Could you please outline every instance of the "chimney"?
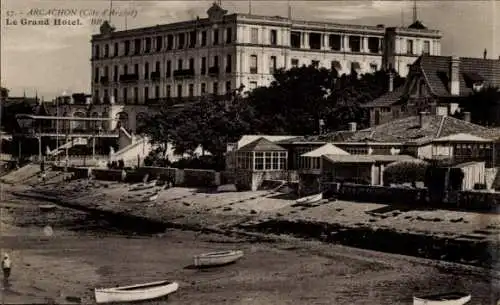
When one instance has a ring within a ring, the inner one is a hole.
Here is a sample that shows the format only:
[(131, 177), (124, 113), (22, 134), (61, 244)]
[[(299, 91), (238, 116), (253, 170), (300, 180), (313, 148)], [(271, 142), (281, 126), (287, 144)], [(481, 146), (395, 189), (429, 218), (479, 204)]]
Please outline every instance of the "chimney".
[(427, 117), (427, 112), (420, 112), (419, 115), (419, 128), (423, 128), (424, 127), (424, 123), (426, 122), (424, 122), (426, 115)]
[(483, 59), (486, 59), (487, 57), (487, 50), (485, 47), (483, 54)]
[(460, 94), (460, 90), (459, 89), (460, 85), (459, 76), (459, 66), (460, 58), (456, 56), (452, 56), (450, 64), (449, 78), (449, 82), (450, 94), (455, 96)]
[(394, 76), (391, 70), (389, 73), (389, 87), (388, 91), (391, 92), (393, 92), (394, 80)]
[(350, 122), (348, 123), (349, 129), (349, 131), (352, 132), (356, 132), (357, 126), (356, 122)]
[(463, 120), (467, 122), (471, 122), (471, 113), (469, 112), (463, 112)]

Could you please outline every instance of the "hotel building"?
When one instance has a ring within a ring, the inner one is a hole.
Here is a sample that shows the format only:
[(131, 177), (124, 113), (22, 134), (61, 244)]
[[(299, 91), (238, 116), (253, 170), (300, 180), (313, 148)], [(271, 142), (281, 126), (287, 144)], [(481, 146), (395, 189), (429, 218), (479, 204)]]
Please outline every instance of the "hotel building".
[(135, 129), (135, 117), (148, 111), (148, 106), (163, 104), (171, 105), (207, 94), (223, 95), (242, 87), (244, 91), (271, 84), (275, 69), (289, 68), (312, 64), (321, 67), (336, 69), (340, 74), (352, 72), (365, 73), (392, 67), (403, 76), (407, 75), (409, 67), (421, 54), (441, 55), (441, 33), (436, 30), (429, 30), (418, 21), (407, 27), (396, 27), (353, 25), (294, 20), (277, 16), (271, 17), (237, 13), (228, 15), (226, 10), (214, 3), (207, 11), (208, 17), (188, 21), (122, 31), (116, 31), (107, 21), (100, 27), (100, 33), (92, 36), (92, 93), (94, 105), (116, 105), (120, 108), (105, 114), (121, 116), (124, 124), (131, 129)]

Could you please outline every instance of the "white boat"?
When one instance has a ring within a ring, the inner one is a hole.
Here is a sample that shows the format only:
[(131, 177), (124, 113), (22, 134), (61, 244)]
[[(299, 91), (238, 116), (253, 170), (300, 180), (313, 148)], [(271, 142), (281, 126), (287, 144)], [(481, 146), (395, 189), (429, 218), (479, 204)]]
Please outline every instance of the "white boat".
[(154, 180), (148, 183), (140, 183), (135, 185), (130, 188), (130, 191), (134, 191), (145, 190), (156, 186), (156, 180)]
[(53, 210), (57, 208), (57, 206), (53, 204), (42, 204), (44, 205), (39, 205), (39, 209), (42, 211), (48, 211)]
[(239, 259), (244, 255), (243, 251), (239, 250), (231, 250), (227, 251), (212, 252), (194, 256), (194, 264), (196, 267), (213, 266), (218, 266), (228, 264), (234, 262)]
[(323, 193), (319, 193), (319, 194), (312, 195), (300, 198), (296, 200), (296, 203), (306, 204), (309, 203), (314, 203), (319, 201), (323, 199)]
[(148, 201), (154, 201), (158, 198), (159, 194), (159, 193), (159, 192), (152, 195), (148, 198)]
[(101, 304), (101, 303), (122, 302), (130, 302), (153, 299), (162, 297), (177, 291), (179, 286), (177, 282), (163, 281), (154, 282), (113, 288), (95, 288), (95, 295), (96, 303)]
[(448, 293), (432, 295), (428, 296), (416, 297), (413, 298), (413, 305), (462, 305), (468, 303), (471, 299), (471, 295), (466, 293), (458, 292), (451, 292), (453, 293)]

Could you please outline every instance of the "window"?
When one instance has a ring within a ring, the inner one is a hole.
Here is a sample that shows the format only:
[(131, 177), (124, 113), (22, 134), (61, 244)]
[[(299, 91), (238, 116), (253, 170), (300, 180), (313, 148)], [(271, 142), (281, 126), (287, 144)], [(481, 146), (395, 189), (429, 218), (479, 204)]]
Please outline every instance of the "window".
[(106, 44), (104, 50), (104, 56), (105, 58), (109, 57), (109, 46), (110, 45)]
[(124, 42), (124, 55), (129, 55), (130, 53), (130, 42), (131, 41), (127, 40), (125, 41)]
[(219, 62), (218, 58), (219, 60), (218, 56), (214, 56), (213, 65), (214, 67), (218, 67), (219, 66)]
[(137, 75), (139, 74), (139, 66), (140, 65), (136, 64), (134, 66), (134, 74)]
[(159, 52), (163, 49), (163, 38), (161, 36), (157, 36), (156, 39), (156, 51)]
[(376, 37), (369, 37), (368, 40), (368, 49), (370, 53), (379, 53), (380, 51), (380, 39)]
[(146, 62), (144, 68), (144, 79), (149, 79), (149, 64), (150, 63)]
[(141, 50), (141, 40), (139, 39), (135, 39), (134, 44), (134, 54), (139, 54)]
[(196, 33), (195, 31), (191, 31), (189, 34), (189, 48), (194, 48), (196, 44)]
[(333, 35), (329, 35), (329, 45), (331, 49), (336, 51), (340, 51), (342, 46), (341, 36), (340, 35), (332, 34)]
[(170, 60), (167, 60), (166, 67), (166, 75), (167, 77), (171, 77), (171, 73), (172, 65)]
[(146, 87), (144, 89), (144, 99), (146, 103), (149, 99), (149, 89), (150, 88)]
[(106, 66), (104, 68), (104, 77), (108, 78), (109, 76), (109, 68), (110, 67)]
[(183, 68), (183, 61), (182, 59), (178, 59), (178, 64), (177, 66), (178, 70), (182, 70)]
[(230, 93), (231, 91), (231, 81), (227, 81), (225, 84), (225, 87), (226, 93)]
[(405, 53), (412, 55), (413, 53), (413, 40), (407, 40), (407, 50), (406, 50), (407, 52)]
[(188, 91), (189, 97), (193, 97), (194, 95), (194, 84), (189, 84), (189, 86)]
[(282, 170), (286, 169), (287, 167), (287, 152), (279, 152), (279, 169)]
[(264, 169), (267, 170), (271, 170), (273, 166), (272, 161), (272, 152), (265, 152), (264, 155)]
[(159, 98), (160, 96), (160, 88), (159, 86), (155, 86), (155, 98)]
[(425, 54), (430, 55), (430, 41), (424, 41), (423, 48), (423, 49), (422, 53)]
[(166, 88), (166, 94), (167, 98), (170, 98), (171, 96), (171, 85), (167, 85)]
[(264, 168), (264, 153), (262, 152), (255, 152), (254, 169), (257, 170), (263, 170)]
[(151, 52), (151, 38), (149, 37), (148, 36), (145, 40), (145, 53), (147, 53)]
[(218, 45), (219, 43), (219, 31), (218, 29), (214, 29), (213, 32), (213, 45)]
[(218, 95), (218, 82), (214, 82), (213, 85), (213, 93), (214, 95)]
[(128, 74), (128, 66), (126, 63), (123, 68), (123, 74)]
[(251, 81), (249, 84), (250, 91), (251, 90), (256, 89), (257, 87), (257, 82), (255, 81)]
[(205, 94), (206, 92), (206, 83), (201, 83), (201, 94)]
[(231, 73), (232, 71), (232, 57), (229, 53), (226, 57), (226, 73)]
[(292, 68), (298, 68), (299, 64), (299, 60), (297, 59), (291, 59), (291, 62)]
[(320, 68), (319, 67), (320, 62), (317, 60), (312, 60), (311, 63), (312, 66), (316, 68)]
[(119, 55), (119, 45), (118, 43), (114, 43), (114, 55), (115, 57)]
[(134, 87), (134, 103), (138, 103), (139, 99), (139, 92), (138, 87)]
[(361, 37), (359, 36), (349, 36), (349, 47), (352, 52), (360, 52), (361, 50)]
[(311, 49), (315, 49), (317, 50), (321, 49), (322, 41), (322, 35), (319, 33), (310, 33), (309, 36), (309, 46)]
[(180, 97), (178, 98), (182, 97), (182, 85), (180, 84), (178, 85), (177, 86), (177, 97)]
[(100, 52), (99, 47), (97, 44), (94, 48), (94, 56), (95, 58), (99, 58)]
[(122, 91), (122, 95), (124, 103), (127, 104), (128, 102), (127, 88), (123, 88)]
[(118, 70), (118, 66), (115, 65), (113, 69), (113, 81), (116, 82), (118, 81), (118, 74), (119, 74)]
[(377, 71), (377, 64), (373, 63), (371, 63), (370, 66), (371, 72), (373, 73)]
[(94, 71), (94, 83), (98, 83), (99, 81), (99, 69), (97, 66)]
[(178, 49), (183, 49), (185, 44), (185, 35), (184, 33), (180, 33), (178, 36)]
[(206, 46), (207, 44), (207, 31), (202, 31), (201, 34), (201, 46)]
[(167, 50), (172, 50), (174, 46), (174, 36), (171, 34), (167, 36)]
[(277, 30), (273, 29), (274, 30), (270, 30), (270, 44), (273, 45), (277, 45)]
[(277, 64), (277, 60), (276, 56), (271, 56), (270, 59), (270, 65), (269, 70), (270, 74), (274, 74), (276, 72)]
[(292, 49), (293, 48), (300, 48), (301, 46), (301, 32), (293, 31), (291, 33), (290, 40)]
[(232, 28), (227, 28), (226, 31), (226, 43), (229, 44), (232, 42)]
[(189, 70), (194, 70), (194, 58), (190, 58), (189, 61)]
[(253, 74), (257, 74), (258, 72), (258, 60), (257, 55), (251, 55), (250, 58), (250, 73)]
[(159, 61), (156, 61), (155, 66), (155, 72), (156, 72), (160, 73), (160, 67), (161, 65)]
[(250, 42), (254, 44), (258, 44), (259, 40), (258, 42), (258, 35), (259, 29), (257, 28), (251, 28), (251, 40)]
[(94, 92), (94, 97), (97, 99), (99, 99), (99, 91), (97, 88)]
[(202, 57), (201, 64), (201, 75), (205, 75), (207, 70), (207, 64), (206, 57)]

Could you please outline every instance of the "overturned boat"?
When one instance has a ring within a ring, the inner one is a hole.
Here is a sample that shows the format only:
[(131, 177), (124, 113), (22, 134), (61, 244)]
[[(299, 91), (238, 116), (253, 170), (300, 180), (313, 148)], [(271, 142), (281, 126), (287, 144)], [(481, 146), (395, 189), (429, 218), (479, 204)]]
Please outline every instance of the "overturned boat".
[(302, 204), (306, 204), (318, 202), (322, 200), (323, 198), (323, 193), (320, 193), (316, 194), (304, 197), (301, 198), (296, 200), (296, 203)]
[(447, 293), (418, 297), (413, 297), (413, 305), (462, 305), (468, 303), (471, 299), (471, 295), (466, 293), (458, 292)]
[(117, 302), (132, 302), (155, 299), (166, 296), (178, 290), (179, 286), (177, 282), (165, 281), (156, 281), (158, 282), (153, 282), (141, 284), (126, 286), (111, 288), (95, 288), (95, 299), (97, 304)]
[(196, 267), (200, 267), (219, 266), (229, 264), (234, 262), (243, 257), (244, 253), (240, 250), (231, 250), (227, 251), (220, 251), (207, 253), (195, 256), (194, 259), (194, 264)]

